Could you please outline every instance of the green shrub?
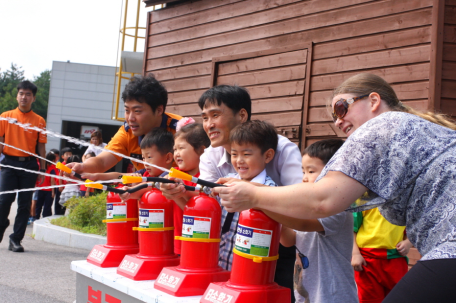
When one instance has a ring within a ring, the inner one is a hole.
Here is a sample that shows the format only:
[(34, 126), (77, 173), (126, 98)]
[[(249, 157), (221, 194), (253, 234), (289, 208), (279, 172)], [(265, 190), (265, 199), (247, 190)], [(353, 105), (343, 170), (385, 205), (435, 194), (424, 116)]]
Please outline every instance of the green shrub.
[(69, 210), (69, 214), (70, 215), (51, 220), (52, 224), (76, 230), (81, 232), (101, 235), (106, 236), (106, 224), (102, 222), (106, 217), (106, 204), (107, 192), (101, 192), (103, 193), (88, 197), (74, 197), (68, 200), (65, 205)]

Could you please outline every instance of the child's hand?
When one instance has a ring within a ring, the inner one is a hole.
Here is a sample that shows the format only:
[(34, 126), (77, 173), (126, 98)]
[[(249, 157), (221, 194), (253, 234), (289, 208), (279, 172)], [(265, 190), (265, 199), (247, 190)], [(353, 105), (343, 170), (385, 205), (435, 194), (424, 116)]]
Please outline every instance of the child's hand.
[(407, 239), (405, 239), (397, 244), (396, 247), (397, 250), (401, 256), (406, 256), (409, 252), (410, 248), (413, 246), (409, 240)]
[(361, 254), (353, 254), (352, 257), (351, 264), (355, 271), (363, 271), (363, 266), (367, 266), (367, 264), (365, 260), (362, 256)]
[[(125, 203), (129, 198), (131, 194), (127, 192), (126, 193), (120, 194), (119, 195), (120, 199), (121, 197), (122, 203)], [(121, 188), (123, 190), (127, 190), (131, 188), (129, 187), (125, 186)]]
[(186, 191), (182, 180), (176, 178), (168, 177), (168, 179), (176, 181), (178, 183), (161, 183), (160, 185), (160, 189), (165, 197), (172, 200), (175, 200), (184, 196)]

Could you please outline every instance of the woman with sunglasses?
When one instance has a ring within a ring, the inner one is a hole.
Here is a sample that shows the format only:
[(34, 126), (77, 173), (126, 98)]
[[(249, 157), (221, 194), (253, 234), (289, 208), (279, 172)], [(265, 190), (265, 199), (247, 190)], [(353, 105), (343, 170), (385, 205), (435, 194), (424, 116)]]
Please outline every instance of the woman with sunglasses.
[(331, 103), (335, 125), (348, 135), (348, 139), (327, 164), (315, 183), (303, 183), (290, 186), (273, 188), (257, 187), (244, 182), (237, 182), (213, 190), (221, 196), (223, 205), (229, 211), (240, 211), (251, 208), (258, 208), (293, 218), (308, 219), (327, 217), (348, 209), (357, 212), (377, 207), (385, 218), (393, 224), (406, 226), (408, 238), (424, 257), (404, 277), (389, 294), (383, 302), (455, 302), (456, 290), (453, 277), (456, 272), (456, 153), (456, 125), (442, 115), (431, 113), (419, 113), (400, 102), (391, 86), (381, 78), (372, 74), (359, 74), (348, 79), (335, 89)]

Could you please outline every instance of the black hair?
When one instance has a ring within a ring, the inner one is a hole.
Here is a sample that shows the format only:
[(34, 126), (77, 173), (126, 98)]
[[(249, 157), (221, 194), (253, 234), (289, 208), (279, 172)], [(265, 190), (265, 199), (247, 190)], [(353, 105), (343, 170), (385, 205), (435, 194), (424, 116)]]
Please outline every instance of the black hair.
[(65, 147), (61, 150), (61, 154), (62, 156), (67, 152), (71, 152), (72, 154), (72, 149), (69, 147)]
[(137, 75), (131, 78), (130, 77), (130, 82), (126, 85), (124, 90), (122, 94), (122, 98), (124, 102), (135, 100), (141, 103), (145, 103), (149, 105), (154, 113), (159, 105), (163, 105), (163, 111), (165, 111), (168, 99), (168, 94), (166, 89), (162, 83), (157, 80), (153, 74), (149, 74), (144, 77), (140, 75)]
[(79, 156), (77, 155), (73, 155), (69, 157), (67, 161), (67, 164), (74, 162), (79, 163), (81, 162), (81, 160)]
[(86, 154), (89, 155), (92, 157), (95, 157), (96, 156), (94, 152), (90, 152)]
[(341, 139), (324, 139), (326, 140), (321, 140), (314, 143), (309, 146), (304, 150), (303, 155), (308, 155), (309, 157), (318, 158), (326, 165), (331, 158), (343, 144), (345, 142)]
[(234, 114), (238, 113), (241, 109), (246, 109), (248, 116), (247, 120), (250, 120), (251, 116), (251, 99), (249, 94), (247, 90), (243, 87), (234, 85), (219, 85), (211, 88), (202, 94), (198, 101), (198, 105), (202, 110), (208, 104), (216, 104), (220, 106), (222, 103), (232, 110)]
[(265, 121), (255, 120), (247, 121), (237, 126), (231, 130), (230, 135), (230, 139), (231, 143), (236, 143), (241, 145), (248, 143), (253, 144), (259, 147), (263, 153), (272, 148), (275, 152), (276, 148), (277, 150), (278, 138), (275, 127), (270, 123)]
[(202, 146), (205, 148), (209, 147), (211, 143), (209, 138), (203, 128), (203, 125), (199, 123), (191, 123), (193, 124), (188, 124), (182, 127), (174, 136), (174, 138), (182, 137), (186, 141), (193, 147), (195, 151), (199, 150)]
[(33, 94), (33, 96), (36, 96), (37, 90), (37, 86), (33, 83), (27, 80), (20, 82), (17, 86), (17, 91), (19, 92), (20, 89), (27, 90), (31, 90)]
[(52, 149), (49, 151), (57, 155), (60, 155), (60, 151), (57, 149)]
[(156, 146), (157, 150), (163, 155), (169, 153), (173, 153), (174, 139), (173, 134), (169, 132), (165, 129), (159, 127), (152, 129), (149, 133), (145, 135), (141, 142), (140, 147), (142, 149), (150, 148)]
[[(46, 155), (45, 159), (52, 162), (56, 162), (57, 158), (55, 154), (52, 152), (48, 152)], [(49, 165), (52, 165), (48, 162), (45, 163), (45, 168), (47, 169)]]

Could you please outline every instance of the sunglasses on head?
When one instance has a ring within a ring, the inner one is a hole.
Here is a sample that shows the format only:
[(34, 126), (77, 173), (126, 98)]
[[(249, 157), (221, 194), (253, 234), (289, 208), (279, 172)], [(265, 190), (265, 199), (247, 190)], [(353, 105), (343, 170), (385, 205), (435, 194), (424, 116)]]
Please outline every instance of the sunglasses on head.
[(337, 101), (334, 105), (334, 107), (332, 115), (333, 120), (335, 123), (338, 118), (341, 119), (347, 114), (348, 110), (348, 106), (353, 103), (364, 98), (368, 97), (370, 94), (366, 94), (358, 97), (356, 97), (345, 99), (342, 98)]
[(296, 250), (298, 251), (298, 255), (301, 260), (302, 265), (303, 269), (307, 269), (309, 266), (309, 262), (308, 257), (301, 253), (297, 247), (295, 245)]

